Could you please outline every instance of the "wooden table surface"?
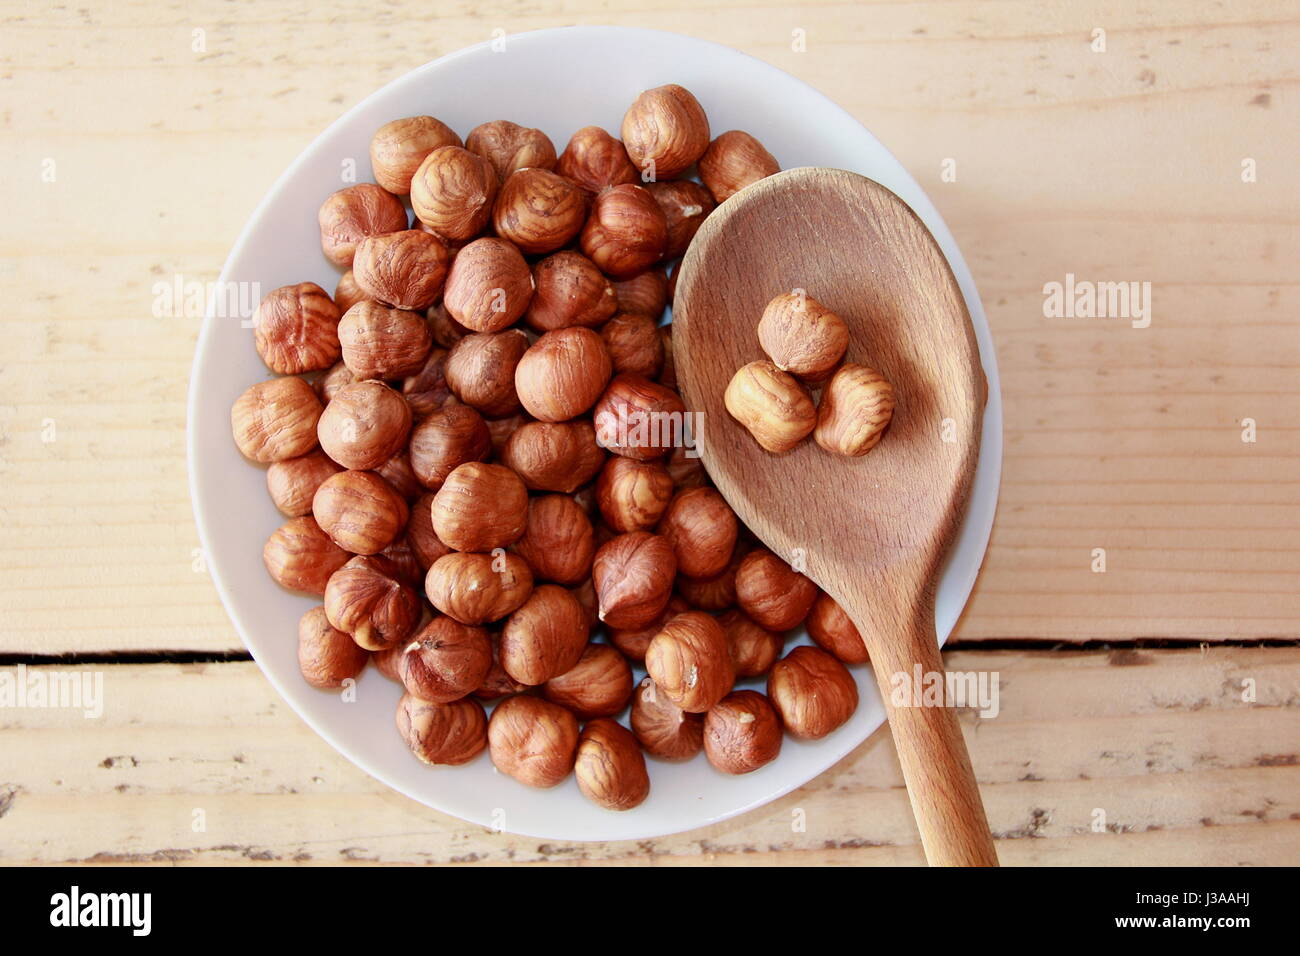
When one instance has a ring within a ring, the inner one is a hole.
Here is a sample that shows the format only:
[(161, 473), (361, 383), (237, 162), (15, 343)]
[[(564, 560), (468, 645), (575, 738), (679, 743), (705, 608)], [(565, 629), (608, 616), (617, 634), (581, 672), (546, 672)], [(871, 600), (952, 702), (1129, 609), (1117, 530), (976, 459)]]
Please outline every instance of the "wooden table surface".
[[(0, 3), (0, 151), (6, 176), (0, 290), (0, 666), (94, 667), (113, 690), (98, 722), (64, 710), (0, 708), (0, 862), (251, 862), (917, 863), (921, 858), (889, 735), (880, 731), (835, 768), (777, 803), (708, 829), (635, 844), (549, 844), (465, 825), (387, 790), (335, 754), (284, 705), (244, 652), (197, 555), (184, 460), (186, 387), (200, 316), (154, 314), (154, 283), (214, 279), (239, 229), (275, 178), (323, 127), (375, 88), (427, 60), (505, 32), (597, 21), (669, 29), (733, 45), (807, 80), (851, 111), (902, 159), (948, 220), (972, 268), (994, 332), (1007, 413), (1001, 505), (982, 577), (946, 656), (950, 667), (1001, 673), (1001, 717), (964, 724), (1000, 852), (1006, 864), (1300, 863), (1300, 473), (1300, 180), (1300, 13), (1284, 2), (973, 2), (757, 4), (743, 0), (651, 0), (626, 13), (598, 0), (439, 2), (367, 8), (339, 1)], [(1150, 322), (1046, 315), (1044, 286), (1066, 280), (1150, 283)]]

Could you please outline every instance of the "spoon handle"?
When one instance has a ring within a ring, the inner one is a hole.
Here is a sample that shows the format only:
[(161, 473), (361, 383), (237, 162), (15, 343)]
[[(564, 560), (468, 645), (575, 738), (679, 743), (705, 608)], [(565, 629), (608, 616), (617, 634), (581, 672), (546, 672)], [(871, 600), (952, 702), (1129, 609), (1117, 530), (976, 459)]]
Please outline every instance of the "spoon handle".
[(916, 705), (918, 690), (914, 687), (917, 675), (944, 682), (944, 670), (935, 632), (932, 605), (914, 616), (913, 633), (904, 639), (901, 635), (868, 643), (872, 664), (885, 703), (891, 730), (927, 859), (932, 866), (998, 866), (998, 860), (977, 784), (954, 707), (929, 704)]

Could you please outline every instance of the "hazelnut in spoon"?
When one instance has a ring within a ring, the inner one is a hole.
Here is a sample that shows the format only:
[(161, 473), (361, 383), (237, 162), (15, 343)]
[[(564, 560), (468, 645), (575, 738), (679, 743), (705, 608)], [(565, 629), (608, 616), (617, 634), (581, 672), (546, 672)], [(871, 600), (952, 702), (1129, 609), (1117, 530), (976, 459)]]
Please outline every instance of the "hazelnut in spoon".
[[(687, 408), (705, 415), (700, 456), (719, 490), (744, 523), (771, 549), (788, 560), (800, 549), (810, 578), (840, 604), (862, 633), (884, 701), (926, 856), (935, 865), (997, 865), (997, 858), (955, 710), (946, 706), (893, 706), (892, 675), (943, 674), (933, 614), (940, 565), (959, 527), (978, 458), (986, 384), (964, 298), (935, 240), (909, 207), (885, 187), (854, 173), (823, 168), (798, 168), (763, 179), (726, 200), (701, 226), (682, 263), (674, 304), (673, 337), (678, 379)], [(724, 407), (724, 393), (737, 369), (764, 357), (755, 328), (770, 298), (800, 288), (845, 319), (849, 332), (846, 360), (879, 370), (892, 385), (896, 403), (891, 424), (878, 445), (859, 458), (830, 453), (808, 438), (780, 455), (764, 450)]]

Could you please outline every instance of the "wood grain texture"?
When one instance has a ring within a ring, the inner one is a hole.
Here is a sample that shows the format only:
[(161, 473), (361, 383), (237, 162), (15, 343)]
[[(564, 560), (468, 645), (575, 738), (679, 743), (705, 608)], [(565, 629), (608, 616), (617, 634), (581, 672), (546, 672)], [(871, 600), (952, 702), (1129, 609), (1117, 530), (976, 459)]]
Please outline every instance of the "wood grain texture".
[[(770, 806), (702, 830), (649, 841), (590, 844), (553, 843), (486, 831), (429, 810), (381, 786), (333, 752), (283, 704), (252, 663), (104, 667), (106, 709), (98, 722), (61, 710), (0, 710), (0, 863), (112, 862), (241, 864), (250, 862), (351, 863), (920, 864), (923, 860), (889, 735), (879, 731), (832, 770)], [(976, 766), (1004, 865), (1294, 864), (1300, 854), (1300, 649), (1209, 648), (1142, 652), (953, 652), (945, 655), (949, 670), (995, 670), (1000, 676), (1000, 714), (987, 720), (962, 711), (961, 724)], [(1246, 679), (1255, 680), (1255, 702), (1240, 699)], [(194, 829), (199, 809), (205, 830)]]
[[(777, 173), (727, 200), (699, 229), (682, 264), (674, 304), (673, 337), (679, 383), (687, 410), (704, 416), (699, 452), (710, 475), (742, 521), (786, 562), (803, 556), (809, 576), (843, 607), (863, 634), (880, 687), (927, 857), (935, 865), (997, 865), (980, 796), (955, 716), (948, 707), (892, 707), (892, 676), (943, 673), (934, 626), (935, 579), (965, 510), (978, 454), (987, 388), (969, 315), (954, 276), (931, 234), (902, 200), (874, 181), (840, 170), (806, 168)], [(769, 299), (799, 289), (843, 318), (850, 332), (845, 361), (875, 368), (893, 385), (897, 403), (886, 435), (870, 454), (856, 459), (830, 453), (810, 440), (780, 455), (769, 452), (725, 409), (722, 396), (739, 368), (764, 356), (755, 330)]]

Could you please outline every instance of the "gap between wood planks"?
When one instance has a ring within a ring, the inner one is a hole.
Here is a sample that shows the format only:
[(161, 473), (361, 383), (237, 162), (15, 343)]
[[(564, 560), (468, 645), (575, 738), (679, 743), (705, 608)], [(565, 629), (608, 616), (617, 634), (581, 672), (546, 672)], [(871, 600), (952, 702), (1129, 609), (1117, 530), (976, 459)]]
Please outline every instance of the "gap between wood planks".
[[(1213, 641), (1191, 638), (1141, 638), (1121, 641), (1111, 640), (1063, 641), (1052, 639), (981, 639), (949, 641), (943, 647), (944, 654), (951, 651), (995, 652), (1018, 651), (1052, 651), (1079, 652), (1194, 649), (1199, 647), (1228, 648), (1270, 648), (1300, 647), (1300, 637), (1257, 639), (1217, 639)], [(0, 653), (0, 667), (23, 665), (38, 666), (61, 664), (106, 665), (192, 664), (251, 662), (254, 658), (247, 651), (201, 652), (159, 650), (145, 651), (44, 654)]]

